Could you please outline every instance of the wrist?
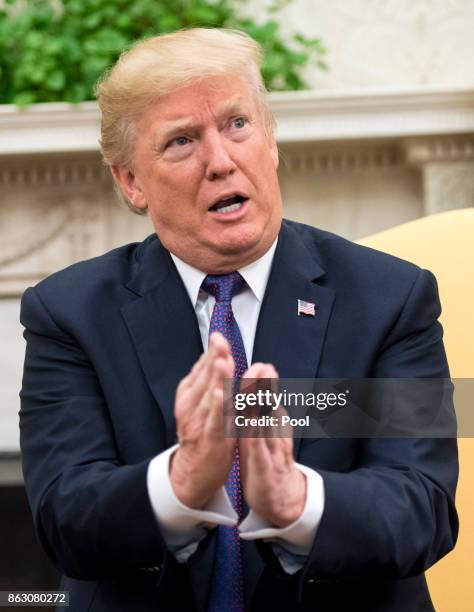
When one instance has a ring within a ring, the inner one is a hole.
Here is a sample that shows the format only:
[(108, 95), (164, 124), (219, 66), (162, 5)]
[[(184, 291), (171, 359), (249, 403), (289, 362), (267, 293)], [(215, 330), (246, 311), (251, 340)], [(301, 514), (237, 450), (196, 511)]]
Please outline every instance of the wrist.
[(183, 457), (179, 447), (170, 458), (169, 469), (170, 480), (173, 491), (177, 498), (181, 503), (189, 508), (199, 510), (203, 509), (213, 494), (205, 490), (196, 488), (195, 483), (204, 480), (193, 474)]
[(296, 468), (292, 482), (291, 488), (288, 494), (282, 497), (285, 503), (279, 506), (274, 512), (270, 521), (279, 528), (283, 528), (287, 527), (299, 519), (304, 510), (306, 502), (306, 477), (301, 471)]

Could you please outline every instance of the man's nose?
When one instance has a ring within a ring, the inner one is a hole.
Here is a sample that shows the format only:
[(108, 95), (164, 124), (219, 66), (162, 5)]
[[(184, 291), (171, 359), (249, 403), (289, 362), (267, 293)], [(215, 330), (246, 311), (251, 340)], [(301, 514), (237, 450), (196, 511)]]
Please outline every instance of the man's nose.
[(235, 172), (236, 166), (226, 147), (223, 137), (218, 133), (207, 136), (205, 147), (206, 179), (213, 180), (224, 177)]

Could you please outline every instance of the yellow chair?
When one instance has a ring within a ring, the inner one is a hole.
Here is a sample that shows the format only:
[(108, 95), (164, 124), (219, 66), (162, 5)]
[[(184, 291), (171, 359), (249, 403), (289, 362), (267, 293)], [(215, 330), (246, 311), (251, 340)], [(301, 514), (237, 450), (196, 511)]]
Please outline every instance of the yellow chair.
[[(445, 212), (419, 219), (387, 230), (359, 241), (359, 243), (410, 261), (433, 272), (437, 278), (443, 311), (440, 320), (444, 328), (444, 339), (452, 378), (474, 378), (474, 207)], [(459, 540), (455, 549), (426, 573), (432, 598), (437, 612), (472, 612), (474, 608), (473, 566), (474, 562), (474, 439), (459, 438), (460, 475), (456, 499), (460, 522)]]

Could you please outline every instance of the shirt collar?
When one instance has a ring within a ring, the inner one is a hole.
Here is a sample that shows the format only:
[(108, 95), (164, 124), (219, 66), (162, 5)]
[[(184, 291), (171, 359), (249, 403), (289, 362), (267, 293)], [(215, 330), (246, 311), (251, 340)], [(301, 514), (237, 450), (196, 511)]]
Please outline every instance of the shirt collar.
[[(278, 236), (272, 245), (262, 257), (238, 270), (257, 299), (261, 302), (265, 292), (277, 243)], [(170, 252), (170, 254), (191, 300), (193, 307), (196, 307), (197, 302), (202, 283), (207, 274), (197, 269), (183, 261), (174, 254)]]

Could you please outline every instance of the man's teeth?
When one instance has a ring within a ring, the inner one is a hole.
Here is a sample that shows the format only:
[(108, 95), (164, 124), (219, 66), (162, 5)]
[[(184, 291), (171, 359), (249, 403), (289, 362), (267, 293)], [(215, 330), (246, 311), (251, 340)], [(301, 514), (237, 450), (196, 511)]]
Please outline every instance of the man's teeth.
[(244, 203), (236, 203), (229, 205), (219, 208), (216, 212), (223, 214), (229, 213), (237, 210), (241, 208), (243, 204)]

